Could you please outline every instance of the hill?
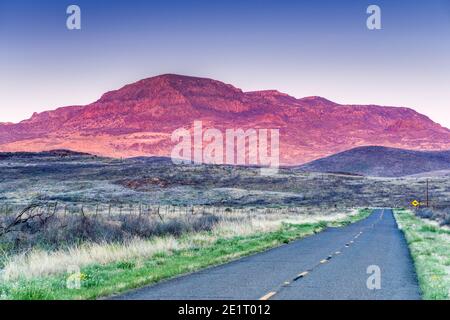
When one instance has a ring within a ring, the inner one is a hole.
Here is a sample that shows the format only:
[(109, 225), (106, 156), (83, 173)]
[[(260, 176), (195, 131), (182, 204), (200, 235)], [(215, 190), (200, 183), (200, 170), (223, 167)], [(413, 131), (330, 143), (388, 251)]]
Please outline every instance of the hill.
[(450, 151), (430, 151), (426, 152), (376, 146), (371, 146), (367, 147), (360, 147), (345, 151), (337, 154), (313, 161), (299, 167), (302, 171), (325, 172), (342, 172), (369, 176), (392, 177), (396, 177), (421, 174), (423, 177), (423, 173), (450, 169)]

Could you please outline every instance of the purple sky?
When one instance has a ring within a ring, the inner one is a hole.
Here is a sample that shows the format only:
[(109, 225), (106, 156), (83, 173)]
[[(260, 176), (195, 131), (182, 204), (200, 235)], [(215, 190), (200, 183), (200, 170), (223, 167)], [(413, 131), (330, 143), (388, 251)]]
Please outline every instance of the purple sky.
[[(150, 1), (15, 1), (0, 1), (0, 79), (1, 105), (0, 122), (16, 122), (30, 117), (32, 113), (67, 105), (86, 104), (95, 101), (103, 93), (140, 79), (164, 73), (175, 73), (214, 78), (247, 90), (276, 89), (298, 97), (319, 95), (340, 103), (393, 105), (411, 107), (450, 129), (450, 1), (353, 1), (293, 1), (279, 0), (209, 1), (205, 0), (185, 1), (178, 0)], [(66, 27), (66, 9), (69, 4), (78, 4), (82, 11), (82, 30), (69, 32)], [(382, 10), (382, 30), (371, 31), (366, 28), (366, 9), (369, 4), (378, 4)]]

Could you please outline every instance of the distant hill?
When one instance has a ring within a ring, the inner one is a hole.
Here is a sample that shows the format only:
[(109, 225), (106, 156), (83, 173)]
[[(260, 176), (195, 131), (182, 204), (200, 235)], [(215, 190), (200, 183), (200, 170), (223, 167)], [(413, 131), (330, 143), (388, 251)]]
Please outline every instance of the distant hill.
[(446, 170), (441, 170), (431, 171), (415, 174), (407, 176), (409, 177), (415, 178), (432, 177), (441, 178), (450, 177), (450, 169)]
[(376, 146), (370, 146), (366, 147), (360, 147), (352, 149), (310, 162), (297, 168), (303, 171), (326, 172), (332, 172), (384, 177), (396, 177), (419, 174), (427, 172), (450, 169), (450, 151), (416, 151)]
[(38, 152), (0, 152), (0, 159), (21, 158), (29, 158), (52, 157), (67, 157), (84, 156), (88, 156), (92, 157), (93, 155), (86, 153), (78, 152), (69, 150), (61, 149), (57, 149), (55, 150), (44, 151)]

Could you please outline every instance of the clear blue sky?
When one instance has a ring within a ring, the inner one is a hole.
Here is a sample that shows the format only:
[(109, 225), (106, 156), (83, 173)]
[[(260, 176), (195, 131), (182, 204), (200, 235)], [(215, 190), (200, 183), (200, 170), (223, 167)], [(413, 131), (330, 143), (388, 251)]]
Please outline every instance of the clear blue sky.
[[(277, 89), (297, 97), (317, 95), (342, 103), (394, 105), (411, 107), (450, 128), (450, 0), (396, 1), (355, 0), (327, 1), (248, 0), (236, 1), (187, 0), (133, 1), (116, 0), (30, 1), (18, 0), (10, 1), (0, 0), (0, 122), (17, 121), (27, 118), (35, 111), (41, 111), (67, 105), (89, 103), (99, 98), (102, 93), (140, 79), (164, 73), (174, 73), (208, 77), (230, 83), (245, 90)], [(66, 7), (71, 4), (80, 5), (82, 12), (82, 31), (70, 31), (66, 29)], [(382, 30), (371, 31), (366, 28), (366, 9), (369, 4), (378, 4), (382, 10)]]

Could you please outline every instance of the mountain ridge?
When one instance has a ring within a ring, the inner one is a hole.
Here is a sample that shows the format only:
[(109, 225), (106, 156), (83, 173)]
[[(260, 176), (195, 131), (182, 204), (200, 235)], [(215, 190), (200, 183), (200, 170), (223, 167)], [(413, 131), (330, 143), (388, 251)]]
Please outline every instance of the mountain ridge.
[(170, 140), (171, 133), (179, 127), (191, 128), (194, 120), (202, 120), (205, 128), (212, 127), (222, 130), (229, 128), (280, 128), (281, 163), (291, 165), (303, 163), (358, 146), (377, 145), (417, 150), (441, 150), (450, 149), (450, 131), (410, 108), (369, 105), (351, 105), (339, 104), (318, 96), (296, 98), (276, 90), (244, 91), (231, 85), (213, 79), (167, 74), (144, 79), (105, 93), (96, 101), (88, 105), (61, 107), (54, 110), (36, 113), (30, 118), (14, 124), (0, 124), (0, 151), (39, 151), (53, 149), (69, 149), (103, 156), (122, 157), (147, 156), (168, 156), (173, 146)]

